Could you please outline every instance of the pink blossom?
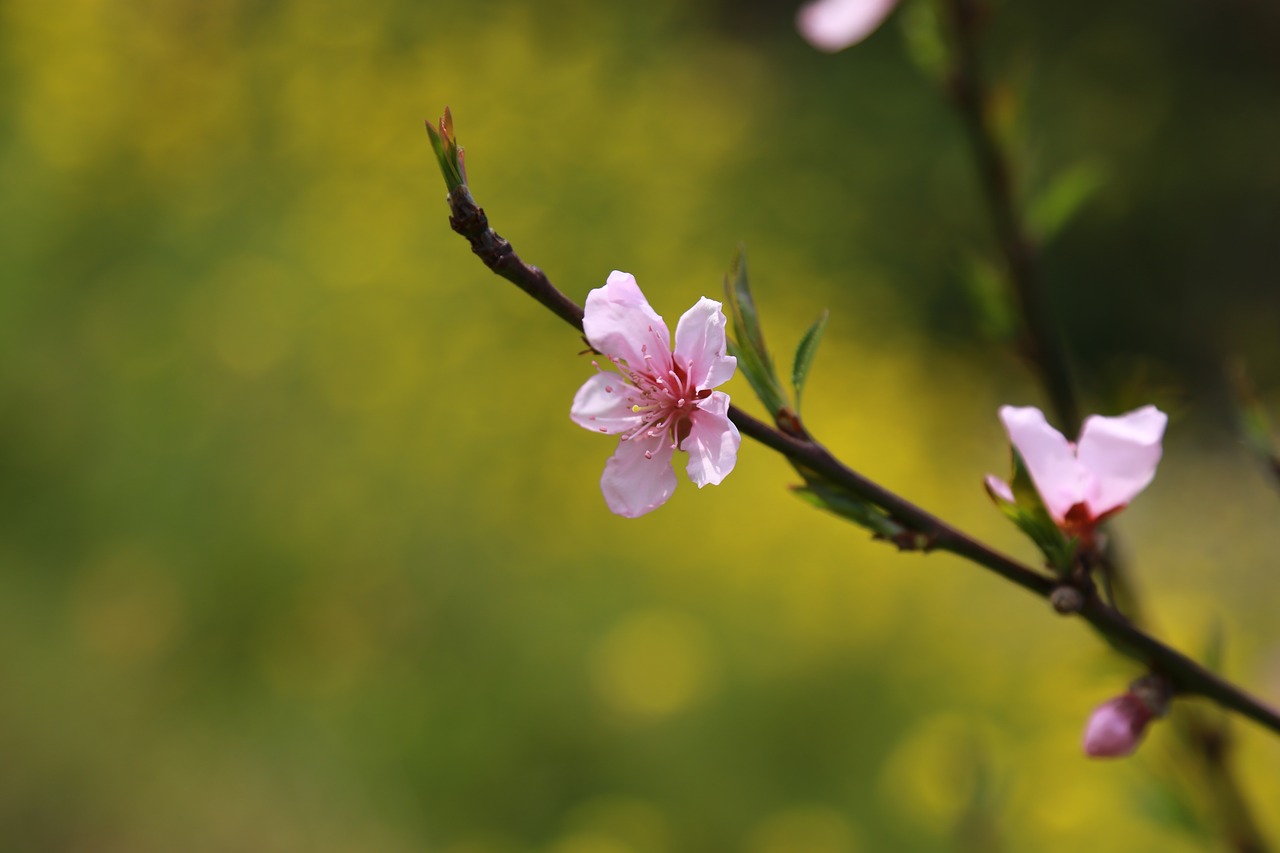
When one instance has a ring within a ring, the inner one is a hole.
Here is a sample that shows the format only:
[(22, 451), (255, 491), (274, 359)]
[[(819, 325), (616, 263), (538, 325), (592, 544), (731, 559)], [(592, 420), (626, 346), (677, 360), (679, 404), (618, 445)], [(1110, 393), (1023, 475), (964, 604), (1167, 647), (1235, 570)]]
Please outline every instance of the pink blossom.
[(1127, 756), (1135, 750), (1141, 741), (1148, 725), (1158, 715), (1138, 696), (1131, 692), (1112, 699), (1095, 709), (1087, 724), (1083, 740), (1084, 751), (1088, 756), (1098, 758), (1110, 758)]
[(801, 7), (797, 14), (796, 25), (802, 36), (814, 47), (827, 52), (837, 52), (861, 41), (876, 30), (897, 4), (898, 0), (815, 0)]
[[(1048, 423), (1038, 408), (1003, 406), (999, 413), (1013, 447), (1017, 450), (1049, 514), (1060, 527), (1075, 532), (1087, 533), (1104, 517), (1124, 507), (1152, 481), (1162, 452), (1161, 443), (1168, 416), (1150, 405), (1116, 417), (1090, 416), (1084, 423), (1077, 443), (1070, 442)], [(988, 477), (988, 488), (1001, 495), (1012, 494), (1005, 483)]]
[(720, 304), (704, 297), (682, 316), (677, 326), (673, 352), (667, 326), (649, 305), (632, 275), (614, 270), (603, 287), (591, 291), (586, 299), (584, 329), (589, 344), (611, 361), (618, 372), (597, 371), (576, 393), (570, 417), (583, 428), (620, 437), (617, 449), (606, 465), (600, 484), (608, 507), (619, 516), (638, 517), (662, 505), (675, 490), (676, 478), (672, 468), (673, 453), (677, 448), (688, 453), (687, 474), (696, 485), (718, 484), (733, 470), (740, 441), (739, 431), (728, 418), (729, 396), (713, 389), (730, 379), (736, 368), (736, 358), (726, 355), (726, 319)]

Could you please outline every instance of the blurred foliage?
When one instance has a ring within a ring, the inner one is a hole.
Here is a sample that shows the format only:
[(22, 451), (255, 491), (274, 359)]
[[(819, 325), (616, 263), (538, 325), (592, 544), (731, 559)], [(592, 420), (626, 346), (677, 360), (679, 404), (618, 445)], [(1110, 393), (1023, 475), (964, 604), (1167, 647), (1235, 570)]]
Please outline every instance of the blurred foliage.
[[(995, 406), (1037, 397), (1001, 343), (983, 339), (965, 270), (990, 245), (960, 135), (931, 82), (909, 62), (895, 21), (854, 52), (823, 57), (797, 40), (788, 4), (506, 2), (65, 0), (0, 3), (0, 251), (0, 846), (18, 851), (437, 850), (447, 853), (846, 853), (859, 850), (1198, 850), (1154, 802), (1149, 773), (1170, 743), (1158, 727), (1135, 762), (1085, 763), (1077, 743), (1087, 713), (1133, 676), (1077, 625), (948, 556), (902, 556), (784, 494), (795, 478), (781, 459), (751, 444), (724, 486), (681, 490), (664, 510), (634, 522), (609, 516), (595, 485), (611, 445), (568, 422), (569, 400), (591, 370), (572, 332), (477, 264), (446, 224), (442, 185), (421, 122), (452, 105), (473, 188), (500, 231), (576, 299), (616, 268), (632, 271), (668, 320), (718, 285), (738, 239), (749, 245), (758, 304), (777, 341), (797, 341), (820, 308), (832, 308), (822, 361), (806, 390), (806, 423), (850, 463), (1016, 554), (1033, 557), (982, 494), (981, 475), (1007, 464)], [(1180, 402), (1160, 478), (1124, 518), (1126, 541), (1165, 636), (1193, 651), (1221, 624), (1226, 672), (1274, 696), (1280, 685), (1275, 571), (1280, 509), (1249, 461), (1216, 427), (1214, 372), (1225, 347), (1246, 359), (1273, 410), (1280, 382), (1276, 340), (1277, 13), (1269, 3), (1144, 2), (1002, 5), (990, 61), (1009, 81), (1029, 199), (1086, 161), (1103, 177), (1044, 253), (1047, 279), (1098, 408)], [(1237, 725), (1240, 766), (1257, 805), (1277, 801), (1280, 748), (1251, 725)], [(1280, 838), (1280, 814), (1259, 815)]]

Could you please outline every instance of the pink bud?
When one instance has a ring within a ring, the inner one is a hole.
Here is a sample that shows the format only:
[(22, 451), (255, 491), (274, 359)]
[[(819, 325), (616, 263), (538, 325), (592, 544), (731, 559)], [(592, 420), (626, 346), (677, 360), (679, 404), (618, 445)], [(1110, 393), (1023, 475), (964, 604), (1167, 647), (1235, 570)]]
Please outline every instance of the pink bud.
[(1149, 723), (1156, 715), (1140, 698), (1132, 693), (1126, 693), (1099, 706), (1090, 717), (1084, 734), (1083, 747), (1086, 755), (1096, 758), (1112, 758), (1126, 756), (1134, 752), (1141, 740)]

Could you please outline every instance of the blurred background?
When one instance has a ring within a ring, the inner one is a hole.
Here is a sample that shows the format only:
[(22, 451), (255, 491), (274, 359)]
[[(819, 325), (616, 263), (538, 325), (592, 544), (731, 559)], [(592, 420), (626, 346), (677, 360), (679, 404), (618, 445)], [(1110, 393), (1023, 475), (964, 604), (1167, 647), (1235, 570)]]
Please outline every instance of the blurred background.
[[(662, 0), (647, 3), (171, 0), (5, 0), (0, 36), (0, 849), (19, 851), (440, 851), (444, 853), (848, 853), (889, 850), (1201, 850), (1218, 843), (1168, 763), (1172, 734), (1158, 725), (1133, 761), (1086, 762), (1078, 744), (1087, 714), (1139, 673), (1039, 601), (948, 555), (901, 555), (787, 494), (796, 477), (775, 454), (749, 442), (723, 486), (699, 491), (684, 481), (669, 505), (638, 521), (609, 515), (596, 484), (614, 443), (569, 423), (571, 396), (592, 370), (569, 328), (480, 265), (448, 226), (443, 186), (421, 123), (451, 105), (476, 196), (499, 231), (577, 301), (616, 268), (632, 272), (670, 324), (702, 294), (715, 297), (738, 240), (748, 245), (754, 288), (780, 361), (823, 306), (833, 314), (805, 399), (810, 427), (849, 464), (1020, 558), (1035, 555), (987, 502), (980, 479), (1009, 465), (996, 407), (1044, 401), (1012, 350), (988, 224), (958, 124), (935, 80), (910, 57), (911, 4), (859, 48), (819, 55), (794, 34), (792, 3)], [(1280, 10), (1263, 0), (1000, 3), (985, 51), (1028, 201), (1064, 182), (1084, 199), (1043, 250), (1043, 268), (1091, 410), (1112, 414), (1152, 401), (1173, 413), (1161, 474), (1117, 527), (1160, 634), (1198, 657), (1223, 636), (1222, 670), (1272, 701), (1280, 699), (1280, 498), (1235, 433), (1222, 364), (1242, 358), (1272, 411), (1280, 411), (1280, 155)], [(1272, 839), (1280, 839), (1280, 741), (1241, 721), (1234, 726), (1240, 775)], [(727, 389), (754, 411), (744, 380)]]

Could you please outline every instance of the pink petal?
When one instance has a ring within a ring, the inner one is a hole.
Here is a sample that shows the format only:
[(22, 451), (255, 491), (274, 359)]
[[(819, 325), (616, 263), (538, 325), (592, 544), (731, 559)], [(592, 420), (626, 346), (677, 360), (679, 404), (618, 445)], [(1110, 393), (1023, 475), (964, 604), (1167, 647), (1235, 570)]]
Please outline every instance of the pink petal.
[[(652, 511), (667, 501), (676, 488), (676, 477), (671, 465), (672, 453), (669, 439), (665, 434), (653, 437), (643, 436), (619, 442), (617, 449), (606, 465), (601, 480), (601, 487), (606, 503), (611, 511), (620, 516), (634, 518)], [(646, 450), (652, 455), (646, 459)]]
[[(669, 360), (670, 346), (668, 329), (660, 316), (651, 308), (632, 275), (614, 270), (603, 287), (594, 289), (588, 294), (584, 311), (584, 333), (593, 347), (606, 355), (625, 360), (632, 368), (639, 369), (645, 367), (645, 353), (657, 359)], [(669, 364), (662, 362), (657, 365), (660, 373), (664, 373)]]
[(736, 358), (726, 355), (726, 319), (720, 303), (703, 297), (696, 304), (683, 314), (677, 325), (675, 340), (675, 358), (686, 370), (690, 380), (700, 390), (715, 388), (732, 377), (736, 367)]
[(689, 459), (686, 470), (689, 477), (700, 488), (708, 484), (718, 485), (734, 468), (741, 439), (738, 429), (728, 417), (729, 397), (722, 392), (715, 392), (690, 415), (691, 430), (681, 444), (681, 449), (688, 453)]
[(1122, 757), (1131, 754), (1138, 746), (1153, 715), (1137, 696), (1126, 694), (1109, 701), (1095, 709), (1087, 724), (1083, 740), (1084, 752), (1091, 757)]
[(1032, 481), (1051, 516), (1060, 523), (1072, 506), (1084, 500), (1088, 478), (1077, 459), (1074, 449), (1061, 433), (1051, 427), (1040, 410), (1034, 407), (1017, 407), (1005, 406), (1000, 409), (1000, 415), (1012, 444), (1024, 461)]
[(571, 409), (571, 419), (584, 428), (608, 434), (615, 434), (632, 430), (639, 426), (643, 418), (631, 410), (633, 389), (617, 373), (597, 373), (588, 379), (576, 393)]
[(1167, 423), (1167, 415), (1152, 406), (1147, 406), (1117, 417), (1090, 416), (1084, 423), (1078, 445), (1079, 461), (1092, 477), (1087, 503), (1090, 513), (1096, 517), (1127, 504), (1152, 481), (1162, 454), (1161, 442)]
[(797, 27), (802, 36), (813, 46), (824, 51), (835, 52), (850, 46), (864, 39), (876, 30), (896, 5), (897, 0), (817, 0), (802, 6), (797, 15)]
[(995, 500), (1010, 504), (1016, 503), (1015, 497), (1009, 484), (1003, 480), (993, 475), (988, 474), (984, 480), (984, 484), (989, 495)]

